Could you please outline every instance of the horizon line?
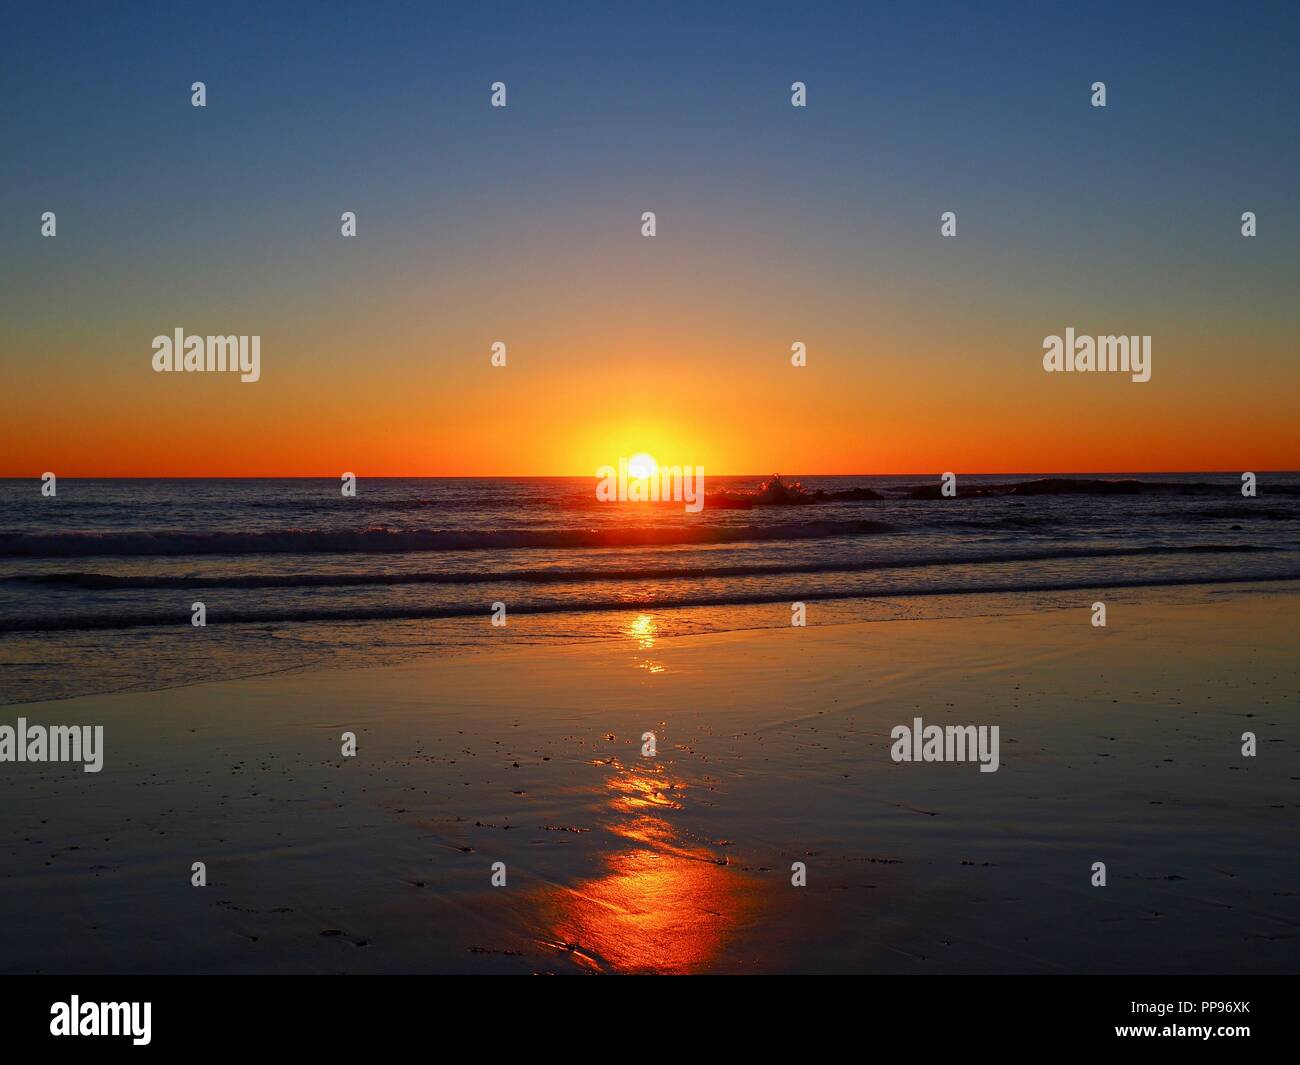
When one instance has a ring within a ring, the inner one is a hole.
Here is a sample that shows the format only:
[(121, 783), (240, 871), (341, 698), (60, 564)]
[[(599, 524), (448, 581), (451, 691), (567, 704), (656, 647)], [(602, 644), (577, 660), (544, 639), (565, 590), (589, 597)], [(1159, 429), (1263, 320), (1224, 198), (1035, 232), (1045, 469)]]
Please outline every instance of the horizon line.
[[(1233, 467), (1229, 469), (1176, 469), (967, 471), (815, 472), (799, 472), (788, 474), (731, 473), (706, 475), (715, 478), (822, 477), (862, 477), (866, 478), (940, 476), (947, 472), (966, 477), (1108, 477), (1142, 475), (1192, 474), (1225, 475), (1252, 472), (1258, 474), (1287, 474), (1300, 473), (1298, 469), (1259, 469), (1248, 471)], [(341, 473), (319, 474), (260, 473), (256, 474), (73, 474), (57, 474), (59, 480), (334, 480), (343, 477)], [(474, 474), (439, 474), (417, 473), (376, 474), (354, 473), (357, 479), (384, 480), (420, 479), (439, 480), (526, 479), (555, 479), (598, 478), (599, 474), (594, 473), (530, 474), (490, 473)], [(41, 480), (47, 470), (39, 474), (0, 474), (0, 481)]]

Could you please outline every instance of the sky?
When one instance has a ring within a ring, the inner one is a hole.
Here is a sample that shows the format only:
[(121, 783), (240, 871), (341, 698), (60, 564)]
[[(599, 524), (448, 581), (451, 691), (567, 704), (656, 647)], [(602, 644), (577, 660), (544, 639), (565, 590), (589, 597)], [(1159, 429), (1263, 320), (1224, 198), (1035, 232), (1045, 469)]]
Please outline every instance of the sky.
[[(1300, 469), (1297, 195), (1300, 184), (1300, 4), (850, 4), (786, 3), (298, 4), (6, 4), (0, 19), (0, 476), (116, 476), (585, 475), (637, 452), (715, 473), (1079, 472)], [(152, 371), (152, 339), (180, 328), (191, 334), (260, 335), (262, 379)], [(1043, 372), (1043, 338), (1065, 332), (1152, 336), (1152, 378)], [(341, 212), (357, 213), (357, 237), (340, 236)], [(791, 107), (791, 82), (807, 83), (807, 107)], [(489, 106), (494, 81), (507, 84), (507, 107)], [(940, 236), (942, 212), (957, 213), (957, 236)], [(207, 107), (191, 107), (192, 82), (206, 83)], [(1241, 236), (1242, 212), (1256, 213), (1258, 236)], [(492, 342), (507, 344), (507, 366), (490, 365)], [(1107, 107), (1091, 106), (1093, 82), (1106, 82)], [(656, 212), (657, 235), (641, 236), (642, 212)], [(57, 236), (40, 235), (44, 211), (56, 212)], [(792, 343), (806, 344), (807, 366), (790, 365)]]

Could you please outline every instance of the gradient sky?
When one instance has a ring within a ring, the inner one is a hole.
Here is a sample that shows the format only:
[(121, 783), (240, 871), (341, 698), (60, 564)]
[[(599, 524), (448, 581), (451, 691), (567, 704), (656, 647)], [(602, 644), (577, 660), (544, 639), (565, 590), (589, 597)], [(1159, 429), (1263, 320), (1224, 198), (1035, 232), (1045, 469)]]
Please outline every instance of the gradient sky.
[[(0, 370), (4, 374), (0, 475), (378, 475), (585, 474), (637, 451), (722, 474), (1300, 469), (1297, 195), (1300, 184), (1300, 4), (1269, 4), (891, 4), (341, 4), (8, 4), (0, 15)], [(151, 372), (151, 338), (180, 326), (188, 332), (261, 334), (263, 380)], [(1065, 331), (1153, 335), (1153, 376), (1044, 374), (1042, 338)], [(506, 81), (510, 106), (490, 108), (489, 85)], [(808, 108), (790, 107), (791, 81), (808, 83)], [(488, 364), (493, 340), (509, 344), (506, 370)], [(343, 210), (358, 213), (358, 237), (338, 235)], [(944, 210), (958, 212), (958, 237), (939, 237)], [(208, 108), (190, 107), (192, 81), (208, 84)], [(58, 237), (39, 236), (44, 210), (58, 212)], [(1239, 216), (1256, 211), (1260, 236), (1243, 239)], [(659, 236), (640, 237), (643, 210), (657, 212)], [(788, 365), (793, 341), (808, 344), (809, 366)], [(1089, 106), (1093, 81), (1107, 82), (1108, 107)]]

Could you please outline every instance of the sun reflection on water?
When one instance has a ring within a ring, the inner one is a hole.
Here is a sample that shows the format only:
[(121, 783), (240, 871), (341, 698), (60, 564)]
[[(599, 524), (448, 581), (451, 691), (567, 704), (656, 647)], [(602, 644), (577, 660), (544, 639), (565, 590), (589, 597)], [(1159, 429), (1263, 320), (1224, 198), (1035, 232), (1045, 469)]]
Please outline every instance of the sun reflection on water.
[(658, 627), (653, 616), (649, 614), (640, 614), (633, 620), (629, 624), (625, 630), (625, 635), (634, 640), (641, 649), (653, 649), (658, 631)]

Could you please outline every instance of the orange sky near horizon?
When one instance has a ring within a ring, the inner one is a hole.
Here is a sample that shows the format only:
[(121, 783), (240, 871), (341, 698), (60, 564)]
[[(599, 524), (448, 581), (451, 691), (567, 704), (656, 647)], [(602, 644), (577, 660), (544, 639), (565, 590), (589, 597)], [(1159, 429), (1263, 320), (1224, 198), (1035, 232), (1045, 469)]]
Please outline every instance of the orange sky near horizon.
[[(16, 311), (0, 356), (7, 402), (0, 424), (0, 476), (340, 476), (593, 475), (597, 467), (644, 450), (664, 464), (703, 466), (708, 474), (1143, 472), (1300, 469), (1300, 362), (1281, 290), (1253, 294), (1258, 310), (1242, 316), (1250, 277), (1206, 288), (1198, 298), (1112, 282), (1087, 265), (1010, 256), (995, 277), (974, 248), (918, 250), (908, 268), (864, 259), (853, 273), (784, 274), (768, 264), (789, 253), (780, 234), (699, 234), (657, 246), (600, 233), (585, 243), (542, 240), (503, 259), (495, 286), (451, 260), (498, 254), (466, 246), (417, 275), (395, 270), (378, 245), (364, 262), (317, 255), (322, 274), (310, 284), (286, 283), (308, 252), (294, 245), (260, 261), (223, 265), (221, 293), (156, 264), (143, 279), (96, 274), (67, 289), (67, 254), (51, 252)], [(1152, 335), (1152, 380), (1136, 384), (1120, 373), (1048, 374), (1042, 368), (1042, 339), (1069, 326), (1082, 332), (1138, 331)], [(243, 332), (261, 335), (261, 379), (247, 384), (228, 374), (152, 372), (152, 337), (182, 324), (189, 335)], [(490, 365), (490, 344), (507, 342), (508, 365)], [(792, 342), (807, 344), (807, 366), (790, 365)]]
[(312, 368), (264, 337), (262, 380), (250, 385), (220, 374), (152, 374), (147, 349), (130, 354), (137, 372), (123, 373), (124, 354), (87, 371), (82, 363), (24, 364), (11, 368), (8, 408), (0, 434), (0, 476), (35, 477), (48, 470), (67, 477), (234, 476), (399, 476), (592, 475), (597, 467), (645, 450), (662, 463), (701, 466), (714, 475), (784, 473), (1001, 473), (1283, 470), (1300, 468), (1300, 436), (1294, 410), (1295, 390), (1229, 372), (1203, 348), (1184, 347), (1178, 363), (1154, 342), (1152, 381), (1139, 385), (1118, 374), (1045, 374), (1033, 345), (1011, 357), (980, 349), (958, 359), (939, 350), (900, 356), (901, 342), (852, 355), (848, 339), (807, 337), (809, 364), (796, 369), (776, 340), (764, 351), (716, 344), (709, 357), (656, 357), (656, 351), (690, 352), (683, 338), (668, 336), (605, 362), (604, 347), (512, 346), (506, 368), (490, 367), (487, 346), (432, 370), (410, 353), (394, 352), (392, 361)]

